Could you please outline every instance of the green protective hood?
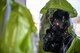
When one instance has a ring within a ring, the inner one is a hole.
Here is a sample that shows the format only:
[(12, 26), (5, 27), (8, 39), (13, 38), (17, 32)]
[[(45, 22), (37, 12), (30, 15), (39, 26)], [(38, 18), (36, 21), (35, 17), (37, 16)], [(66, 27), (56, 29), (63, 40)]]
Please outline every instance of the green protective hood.
[(69, 3), (65, 0), (50, 0), (50, 1), (46, 3), (46, 5), (42, 8), (40, 12), (41, 14), (45, 14), (46, 13), (48, 9), (52, 8), (53, 9), (60, 9), (68, 12), (71, 18), (74, 17), (78, 16), (77, 15), (77, 11), (72, 7), (70, 3)]

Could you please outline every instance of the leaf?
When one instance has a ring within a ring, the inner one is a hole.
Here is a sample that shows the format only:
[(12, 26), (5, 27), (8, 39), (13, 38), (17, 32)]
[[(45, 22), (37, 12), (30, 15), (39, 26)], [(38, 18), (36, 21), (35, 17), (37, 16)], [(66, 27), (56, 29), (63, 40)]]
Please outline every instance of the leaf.
[(2, 45), (0, 45), (1, 47), (0, 48), (3, 53), (28, 53), (27, 50), (27, 48), (29, 52), (31, 52), (33, 47), (28, 47), (31, 46), (32, 46), (31, 39), (32, 38), (30, 38), (32, 33), (36, 32), (36, 28), (33, 21), (32, 16), (29, 10), (21, 5), (13, 1), (13, 2), (10, 3), (11, 7), (11, 10), (10, 15), (6, 23), (6, 24), (2, 37), (0, 44)]
[(65, 0), (49, 0), (51, 1), (47, 2), (45, 6), (41, 9), (40, 13), (45, 14), (46, 13), (48, 9), (52, 9), (56, 10), (57, 9), (61, 9), (68, 12), (71, 18), (77, 16), (77, 11), (69, 4), (71, 3), (69, 3)]

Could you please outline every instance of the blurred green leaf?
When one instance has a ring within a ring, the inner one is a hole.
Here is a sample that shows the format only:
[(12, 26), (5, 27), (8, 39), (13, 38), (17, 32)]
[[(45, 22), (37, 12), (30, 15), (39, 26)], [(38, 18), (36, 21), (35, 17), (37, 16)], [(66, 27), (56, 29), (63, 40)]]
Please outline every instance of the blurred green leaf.
[(0, 44), (1, 44), (0, 47), (1, 50), (0, 53), (2, 52), (5, 53), (33, 53), (32, 47), (33, 49), (32, 44), (31, 37), (32, 33), (36, 32), (36, 28), (33, 21), (32, 16), (29, 10), (21, 5), (13, 1), (14, 2), (11, 2), (10, 6), (11, 4), (11, 10), (10, 15), (6, 23), (6, 25), (4, 31), (2, 35), (2, 38)]

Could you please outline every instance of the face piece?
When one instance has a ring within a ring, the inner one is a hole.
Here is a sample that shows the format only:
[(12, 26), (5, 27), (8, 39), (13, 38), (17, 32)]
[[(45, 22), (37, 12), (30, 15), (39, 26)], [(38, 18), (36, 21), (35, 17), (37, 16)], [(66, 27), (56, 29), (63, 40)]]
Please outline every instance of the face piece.
[[(46, 33), (45, 36), (44, 36), (43, 41), (44, 43), (43, 43), (43, 49), (44, 49), (44, 51), (48, 51), (48, 52), (63, 53), (62, 48), (63, 48), (63, 40), (65, 39), (63, 37), (64, 36), (64, 33), (68, 28), (70, 26), (69, 14), (66, 12), (61, 10), (58, 10), (53, 13), (53, 16), (50, 18), (50, 28), (49, 29), (46, 29)], [(65, 41), (68, 42), (68, 41)], [(64, 43), (67, 44), (67, 43)], [(66, 39), (67, 40), (67, 39)]]
[(69, 15), (67, 12), (60, 10), (56, 10), (58, 11), (54, 12), (53, 17), (50, 18), (50, 21), (53, 29), (56, 30), (63, 30), (63, 31), (67, 29), (67, 28), (70, 24)]

